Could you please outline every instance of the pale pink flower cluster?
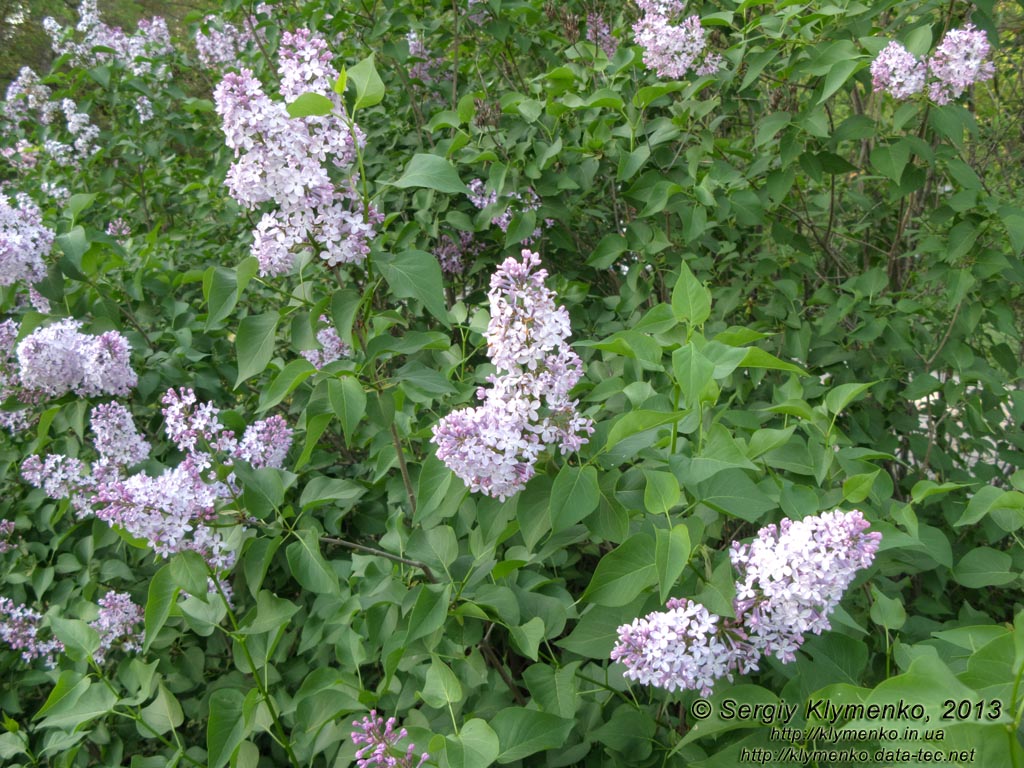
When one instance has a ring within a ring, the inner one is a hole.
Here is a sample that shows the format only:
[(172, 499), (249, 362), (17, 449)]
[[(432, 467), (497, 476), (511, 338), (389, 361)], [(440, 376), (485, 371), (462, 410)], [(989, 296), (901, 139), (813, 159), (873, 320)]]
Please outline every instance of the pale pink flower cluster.
[[(232, 197), (251, 211), (268, 202), (276, 204), (276, 210), (263, 214), (255, 229), (252, 253), (259, 262), (261, 275), (282, 275), (292, 268), (297, 250), (314, 245), (329, 266), (364, 261), (382, 217), (372, 204), (365, 210), (356, 188), (358, 177), (353, 164), (359, 147), (366, 139), (347, 115), (340, 98), (331, 88), (337, 76), (324, 38), (305, 30), (282, 35), (279, 63), (282, 96), (289, 102), (310, 91), (331, 99), (335, 112), (325, 117), (289, 118), (284, 104), (271, 101), (253, 74), (247, 69), (227, 74), (214, 91), (217, 111), (221, 117), (227, 145), (234, 150), (236, 159), (225, 181)], [(331, 174), (342, 176), (337, 183)]]
[(610, 658), (627, 666), (625, 677), (672, 691), (679, 689), (698, 690), (707, 697), (717, 679), (757, 670), (761, 656), (773, 655), (784, 663), (793, 661), (808, 632), (818, 634), (831, 627), (828, 618), (857, 574), (873, 562), (882, 534), (865, 531), (870, 526), (859, 511), (837, 511), (764, 527), (750, 544), (733, 542), (730, 557), (737, 574), (734, 618), (723, 619), (688, 599), (671, 599), (665, 612), (654, 612), (618, 628), (618, 640)]
[[(166, 21), (160, 17), (139, 20), (136, 33), (129, 35), (118, 27), (110, 27), (101, 20), (96, 0), (82, 0), (78, 8), (79, 18), (76, 31), (81, 37), (81, 42), (76, 41), (74, 32), (62, 26), (52, 17), (44, 19), (43, 26), (50, 38), (53, 51), (58, 55), (68, 54), (77, 66), (91, 67), (116, 61), (127, 68), (134, 76), (149, 76), (156, 80), (164, 81), (170, 74), (166, 60), (174, 51)], [(110, 48), (114, 53), (101, 50), (96, 48)]]
[(368, 715), (352, 723), (356, 730), (351, 733), (351, 741), (360, 747), (355, 756), (357, 768), (418, 768), (429, 759), (429, 753), (423, 753), (417, 758), (415, 754), (415, 745), (410, 743), (404, 752), (397, 746), (399, 742), (407, 737), (408, 733), (404, 727), (396, 730), (397, 720), (393, 717), (389, 717), (386, 722), (374, 709)]
[(874, 60), (871, 67), (874, 90), (888, 93), (897, 99), (903, 100), (927, 89), (929, 98), (938, 105), (944, 105), (958, 97), (973, 84), (991, 79), (995, 73), (994, 64), (988, 60), (991, 48), (985, 33), (969, 23), (965, 28), (949, 30), (931, 57), (924, 61), (919, 60), (897, 42), (891, 41)]
[[(51, 90), (41, 82), (35, 72), (24, 66), (18, 76), (8, 88), (3, 109), (5, 115), (14, 125), (23, 121), (32, 121), (40, 125), (48, 126), (52, 124), (56, 115), (63, 114), (67, 129), (73, 140), (72, 145), (51, 137), (45, 140), (42, 149), (58, 166), (76, 165), (82, 157), (96, 153), (99, 128), (91, 123), (88, 114), (79, 111), (75, 102), (70, 99), (50, 100)], [(14, 148), (5, 148), (0, 153), (18, 169), (27, 170), (36, 166), (38, 147), (21, 138)]]
[(260, 3), (256, 6), (255, 15), (246, 15), (242, 23), (242, 27), (238, 27), (215, 16), (209, 14), (203, 21), (203, 28), (197, 29), (194, 40), (200, 64), (206, 68), (234, 67), (247, 50), (258, 41), (265, 42), (267, 37), (263, 31), (257, 28), (259, 14), (267, 15), (271, 14), (271, 7), (266, 3)]
[(11, 122), (15, 123), (34, 118), (45, 124), (49, 124), (56, 109), (56, 103), (50, 101), (51, 93), (50, 88), (43, 84), (37, 74), (29, 66), (21, 67), (18, 75), (8, 86), (3, 110), (4, 114)]
[(125, 395), (137, 384), (137, 376), (130, 364), (130, 345), (126, 338), (116, 331), (109, 331), (98, 336), (80, 333), (81, 321), (68, 319), (35, 330), (18, 344), (17, 351), (20, 383), (29, 398), (58, 397), (70, 392), (85, 396), (105, 394)]
[(534, 466), (541, 451), (556, 444), (564, 451), (578, 451), (593, 431), (592, 420), (577, 413), (577, 401), (569, 399), (569, 392), (582, 377), (582, 362), (566, 341), (571, 332), (568, 311), (555, 305), (554, 294), (544, 286), (547, 270), (539, 269), (540, 255), (523, 249), (521, 262), (509, 256), (492, 277), (489, 295), (491, 319), (487, 329), (488, 355), (498, 372), (487, 378), (491, 388), (480, 387), (477, 394), (483, 405), (451, 412), (435, 426), (432, 440), (437, 446), (437, 456), (474, 491), (502, 499), (516, 494), (534, 474)]
[(51, 498), (69, 498), (80, 519), (92, 515), (146, 542), (159, 555), (165, 558), (182, 551), (196, 551), (217, 571), (227, 571), (234, 565), (235, 553), (228, 548), (217, 520), (217, 505), (235, 495), (231, 476), (226, 483), (218, 480), (217, 466), (230, 466), (237, 461), (248, 461), (254, 468), (280, 467), (290, 447), (293, 434), (279, 415), (250, 424), (240, 441), (219, 422), (219, 410), (210, 403), (200, 402), (191, 389), (170, 390), (163, 396), (165, 424), (169, 439), (186, 455), (178, 465), (157, 475), (127, 473), (128, 467), (148, 457), (149, 445), (136, 429), (129, 413), (120, 406), (100, 406), (93, 411), (94, 447), (99, 457), (88, 469), (82, 461), (60, 455), (32, 456), (22, 464), (22, 477), (32, 485), (43, 488)]
[(98, 617), (89, 625), (100, 634), (100, 645), (93, 655), (97, 664), (103, 664), (107, 653), (117, 645), (124, 651), (141, 652), (145, 641), (145, 631), (136, 627), (144, 622), (143, 609), (132, 601), (128, 593), (110, 591), (100, 599)]
[(634, 41), (644, 49), (643, 60), (646, 66), (656, 71), (659, 76), (678, 80), (692, 70), (698, 75), (708, 75), (717, 71), (722, 61), (719, 54), (704, 54), (708, 43), (698, 15), (685, 16), (686, 0), (637, 0), (642, 15), (633, 26)]
[(38, 636), (43, 618), (41, 614), (22, 604), (17, 604), (8, 598), (0, 596), (0, 640), (14, 651), (20, 651), (23, 661), (30, 663), (37, 659), (43, 659), (46, 667), (53, 668), (56, 664), (55, 655), (64, 651), (64, 645), (56, 639), (43, 640)]
[(304, 350), (300, 354), (317, 369), (322, 368), (330, 363), (351, 355), (352, 351), (351, 347), (341, 339), (335, 327), (325, 315), (321, 315), (318, 320), (326, 326), (317, 331), (316, 338), (322, 348), (315, 350)]
[(18, 194), (15, 199), (15, 206), (11, 205), (6, 194), (0, 193), (0, 285), (7, 286), (19, 281), (31, 284), (42, 280), (46, 274), (44, 259), (50, 252), (55, 236), (53, 231), (43, 225), (41, 209), (26, 195)]
[(126, 242), (127, 238), (131, 236), (131, 228), (129, 224), (124, 218), (119, 217), (110, 221), (106, 228), (106, 234), (115, 238), (119, 244), (123, 246)]

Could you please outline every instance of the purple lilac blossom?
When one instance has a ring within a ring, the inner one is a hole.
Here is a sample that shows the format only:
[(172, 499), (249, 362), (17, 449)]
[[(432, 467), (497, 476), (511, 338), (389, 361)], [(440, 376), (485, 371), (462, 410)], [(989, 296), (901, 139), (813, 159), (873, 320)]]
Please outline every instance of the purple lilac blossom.
[(292, 431), (280, 415), (275, 415), (270, 418), (258, 421), (248, 426), (233, 453), (235, 458), (247, 462), (255, 468), (276, 467), (282, 466), (292, 443)]
[[(541, 207), (541, 200), (532, 187), (527, 187), (524, 192), (514, 192), (510, 194), (504, 209), (500, 212), (492, 215), (490, 223), (500, 228), (503, 232), (507, 231), (515, 213), (536, 212)], [(467, 185), (471, 191), (468, 196), (472, 205), (481, 210), (498, 202), (498, 196), (496, 192), (487, 192), (483, 181), (479, 179), (474, 179)], [(542, 233), (542, 227), (538, 226), (523, 242), (528, 245), (540, 237)], [(553, 226), (554, 222), (550, 219), (546, 219), (543, 225), (547, 227)]]
[(633, 27), (635, 42), (644, 49), (643, 60), (647, 67), (655, 70), (659, 76), (675, 79), (683, 78), (689, 70), (698, 70), (698, 74), (712, 74), (721, 61), (720, 57), (700, 61), (706, 49), (706, 37), (698, 16), (693, 15), (683, 18), (686, 7), (686, 0), (637, 0), (642, 15)]
[(71, 391), (81, 395), (90, 396), (102, 394), (126, 394), (137, 384), (137, 376), (130, 366), (130, 345), (122, 335), (115, 331), (109, 331), (99, 336), (92, 336), (80, 333), (81, 322), (69, 319), (36, 330), (20, 342), (17, 349), (20, 382), (29, 397), (36, 396), (59, 397)]
[[(276, 204), (277, 210), (264, 212), (254, 232), (253, 254), (259, 262), (261, 275), (281, 275), (291, 270), (296, 252), (314, 244), (329, 266), (364, 261), (383, 215), (371, 204), (365, 208), (357, 191), (358, 175), (353, 167), (358, 147), (365, 143), (365, 137), (346, 115), (342, 102), (331, 86), (337, 77), (324, 38), (305, 30), (282, 35), (279, 63), (282, 96), (290, 102), (303, 93), (314, 92), (332, 99), (334, 114), (290, 119), (284, 104), (271, 101), (254, 75), (247, 69), (225, 75), (213, 94), (228, 144), (236, 156), (225, 181), (232, 198), (251, 211), (268, 202)], [(334, 183), (329, 172), (331, 165), (348, 176), (342, 183)]]
[(18, 75), (10, 84), (6, 92), (6, 100), (3, 107), (4, 114), (13, 123), (17, 123), (25, 119), (29, 119), (33, 113), (39, 116), (44, 124), (48, 124), (51, 118), (52, 113), (50, 105), (50, 89), (42, 83), (39, 77), (31, 68), (26, 66), (21, 68)]
[[(257, 28), (258, 21), (255, 15), (246, 15), (241, 28), (212, 16), (207, 16), (204, 20), (205, 31), (201, 28), (196, 31), (194, 40), (200, 64), (207, 69), (222, 67), (226, 68), (236, 66), (239, 58), (249, 47), (257, 42), (265, 42), (265, 33)], [(266, 2), (256, 5), (255, 14), (270, 14), (271, 8)]]
[(443, 272), (450, 276), (462, 274), (465, 270), (467, 257), (471, 259), (479, 255), (483, 249), (483, 244), (475, 240), (473, 233), (460, 230), (458, 234), (459, 239), (458, 243), (447, 233), (441, 235), (437, 247), (434, 251)]
[(325, 315), (321, 315), (319, 320), (326, 325), (316, 333), (317, 342), (321, 345), (321, 349), (315, 350), (304, 350), (300, 354), (317, 369), (321, 368), (344, 357), (349, 357), (352, 353), (352, 348), (340, 338), (336, 329)]
[(0, 554), (10, 551), (14, 548), (14, 543), (10, 540), (15, 530), (15, 525), (14, 521), (8, 520), (0, 520)]
[(874, 91), (884, 91), (898, 99), (904, 99), (924, 90), (927, 71), (924, 65), (898, 42), (891, 41), (871, 64), (871, 71)]
[(491, 388), (480, 387), (477, 394), (482, 406), (452, 412), (435, 425), (432, 441), (437, 445), (437, 455), (472, 489), (503, 500), (520, 491), (532, 476), (539, 452), (556, 444), (564, 451), (578, 450), (593, 431), (592, 421), (577, 412), (577, 401), (569, 399), (569, 392), (582, 377), (582, 362), (566, 341), (571, 332), (568, 311), (555, 305), (554, 294), (544, 286), (547, 270), (539, 269), (540, 255), (523, 249), (521, 262), (510, 256), (493, 275), (489, 295), (491, 318), (487, 331), (488, 355), (498, 372), (488, 377)]
[(753, 541), (745, 545), (734, 541), (729, 555), (738, 575), (733, 618), (725, 619), (686, 599), (671, 599), (665, 612), (654, 612), (620, 627), (611, 658), (626, 665), (625, 677), (669, 690), (690, 689), (709, 695), (716, 679), (756, 670), (762, 655), (773, 655), (784, 663), (793, 661), (808, 632), (819, 634), (830, 627), (828, 618), (859, 571), (870, 566), (878, 549), (882, 534), (865, 531), (870, 526), (859, 511), (837, 511), (763, 527)]
[(406, 36), (410, 57), (418, 60), (409, 67), (408, 76), (413, 80), (417, 80), (424, 84), (429, 84), (434, 80), (430, 72), (432, 67), (436, 66), (437, 62), (415, 30), (410, 30)]
[(123, 651), (141, 652), (145, 641), (145, 632), (141, 629), (136, 630), (136, 626), (144, 622), (144, 615), (141, 607), (132, 602), (130, 595), (126, 593), (111, 591), (99, 600), (99, 611), (97, 619), (89, 624), (100, 634), (100, 645), (93, 655), (97, 664), (103, 664), (107, 654), (117, 643)]
[(43, 225), (41, 209), (25, 194), (17, 194), (14, 206), (10, 205), (7, 195), (0, 193), (0, 285), (7, 286), (19, 281), (34, 283), (43, 279), (47, 273), (44, 259), (50, 252), (55, 236), (54, 232)]
[(42, 640), (38, 637), (43, 615), (21, 604), (17, 604), (5, 597), (0, 597), (0, 641), (16, 651), (20, 651), (22, 659), (28, 664), (37, 659), (43, 659), (46, 666), (52, 669), (56, 664), (55, 655), (64, 651), (64, 645), (56, 639)]
[(994, 75), (994, 66), (992, 62), (986, 61), (991, 49), (985, 32), (976, 29), (969, 22), (965, 28), (949, 30), (928, 62), (929, 73), (936, 80), (929, 86), (929, 96), (936, 104), (943, 105), (958, 97), (969, 87), (975, 83), (990, 80)]
[(368, 715), (352, 723), (356, 730), (351, 733), (351, 741), (360, 747), (355, 756), (358, 768), (418, 768), (429, 759), (429, 753), (423, 753), (417, 758), (414, 744), (410, 743), (404, 752), (397, 747), (398, 743), (409, 735), (404, 727), (396, 730), (397, 720), (393, 717), (389, 717), (386, 722), (374, 709)]
[[(20, 378), (15, 350), (15, 345), (19, 331), (19, 324), (13, 320), (7, 320), (0, 323), (0, 403), (21, 393)], [(20, 432), (29, 426), (29, 421), (24, 409), (9, 411), (0, 409), (0, 427), (12, 433)]]
[(586, 39), (603, 51), (608, 59), (612, 59), (617, 51), (617, 42), (608, 24), (600, 14), (589, 12), (586, 17), (587, 30), (586, 33)]
[(97, 405), (91, 412), (91, 423), (94, 436), (94, 445), (102, 460), (119, 467), (128, 467), (146, 460), (150, 452), (150, 445), (137, 430), (130, 412), (124, 405), (114, 402)]

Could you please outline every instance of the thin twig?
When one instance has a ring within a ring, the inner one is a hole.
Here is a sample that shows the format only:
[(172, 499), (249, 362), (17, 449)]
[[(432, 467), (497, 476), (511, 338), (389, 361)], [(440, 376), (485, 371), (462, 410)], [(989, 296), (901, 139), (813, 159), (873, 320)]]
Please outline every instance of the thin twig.
[(432, 583), (438, 583), (431, 570), (425, 563), (395, 555), (386, 551), (349, 541), (340, 538), (327, 536), (323, 536), (319, 539), (326, 543), (345, 547), (354, 550), (381, 557), (396, 562), (414, 567), (422, 571), (426, 579)]

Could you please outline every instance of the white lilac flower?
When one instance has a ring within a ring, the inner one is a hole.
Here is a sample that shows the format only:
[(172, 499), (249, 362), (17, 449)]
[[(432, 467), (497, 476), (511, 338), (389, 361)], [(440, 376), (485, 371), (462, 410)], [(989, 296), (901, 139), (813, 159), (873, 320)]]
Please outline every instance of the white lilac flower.
[(491, 318), (486, 334), (489, 357), (498, 371), (488, 379), (491, 388), (481, 387), (477, 394), (483, 405), (450, 413), (435, 426), (432, 440), (437, 446), (437, 455), (473, 490), (504, 499), (521, 490), (533, 475), (536, 459), (544, 448), (558, 444), (563, 451), (577, 450), (594, 430), (591, 420), (577, 413), (577, 402), (569, 398), (569, 392), (582, 376), (582, 362), (566, 341), (571, 331), (567, 310), (556, 306), (553, 293), (543, 286), (547, 273), (541, 268), (538, 254), (523, 249), (521, 262), (510, 256), (493, 275), (489, 295)]
[(830, 627), (828, 618), (859, 571), (870, 566), (878, 549), (882, 534), (865, 531), (870, 526), (859, 511), (837, 511), (764, 527), (749, 544), (734, 542), (729, 556), (738, 575), (733, 618), (724, 619), (686, 599), (671, 599), (664, 612), (654, 612), (618, 628), (618, 641), (610, 657), (626, 665), (625, 677), (669, 690), (690, 689), (709, 695), (716, 679), (758, 669), (760, 657), (769, 654), (784, 662), (792, 662), (807, 633), (819, 634)]
[(700, 68), (699, 74), (709, 74), (721, 59), (715, 59), (701, 64), (701, 58), (706, 48), (706, 36), (698, 16), (693, 15), (683, 18), (686, 7), (686, 0), (637, 0), (642, 15), (633, 27), (634, 41), (644, 49), (643, 60), (647, 67), (656, 71), (659, 76), (676, 79), (684, 77), (688, 71)]
[(107, 653), (117, 645), (124, 651), (141, 652), (145, 639), (145, 631), (136, 627), (144, 622), (144, 616), (142, 608), (133, 602), (129, 594), (120, 592), (111, 591), (99, 600), (99, 611), (97, 619), (89, 624), (100, 634), (100, 645), (94, 654), (95, 661), (99, 664), (103, 664)]
[(55, 666), (55, 655), (64, 651), (64, 645), (56, 639), (42, 640), (39, 636), (43, 615), (21, 604), (17, 604), (5, 597), (0, 597), (0, 640), (14, 651), (20, 651), (22, 659), (29, 663), (37, 659), (43, 659), (46, 666), (51, 668)]
[[(365, 142), (364, 134), (347, 117), (342, 102), (331, 86), (337, 77), (324, 39), (306, 30), (283, 34), (279, 56), (282, 96), (290, 102), (306, 91), (318, 93), (333, 101), (333, 114), (291, 119), (284, 104), (272, 101), (249, 69), (226, 74), (215, 90), (215, 102), (222, 121), (227, 146), (234, 150), (236, 159), (227, 173), (226, 184), (232, 198), (252, 211), (264, 203), (276, 204), (276, 210), (264, 212), (254, 232), (253, 255), (258, 259), (261, 275), (280, 275), (290, 271), (297, 251), (314, 246), (328, 266), (364, 261), (382, 216), (373, 205), (364, 206), (356, 188), (357, 176), (354, 166), (357, 148)], [(340, 170), (346, 178), (337, 183), (332, 179), (331, 167)]]
[(17, 348), (20, 383), (28, 395), (58, 397), (72, 391), (79, 395), (126, 394), (137, 382), (137, 376), (130, 366), (130, 344), (119, 332), (110, 331), (96, 337), (80, 333), (81, 322), (69, 319), (36, 330), (20, 342)]
[(43, 279), (47, 273), (44, 259), (50, 252), (55, 236), (54, 232), (43, 225), (41, 209), (25, 194), (17, 195), (13, 207), (5, 194), (0, 193), (0, 285), (7, 286), (19, 281), (34, 283)]
[(4, 113), (11, 122), (16, 123), (31, 117), (34, 112), (37, 116), (47, 113), (47, 106), (50, 102), (50, 89), (41, 82), (39, 76), (29, 67), (22, 67), (18, 75), (10, 84), (6, 92), (6, 100), (3, 106)]

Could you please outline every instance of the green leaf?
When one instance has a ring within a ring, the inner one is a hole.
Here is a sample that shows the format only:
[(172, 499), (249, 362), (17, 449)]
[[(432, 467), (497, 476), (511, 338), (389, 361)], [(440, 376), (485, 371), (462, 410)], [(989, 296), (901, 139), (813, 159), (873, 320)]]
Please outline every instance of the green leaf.
[(819, 98), (817, 103), (820, 104), (824, 102), (829, 98), (847, 82), (851, 76), (861, 65), (857, 59), (846, 59), (837, 62), (832, 65), (823, 83), (822, 94)]
[(51, 707), (40, 724), (41, 728), (59, 728), (69, 730), (81, 729), (93, 720), (109, 713), (118, 701), (117, 695), (109, 688), (103, 685), (90, 686), (74, 699), (70, 696), (65, 697)]
[(257, 605), (243, 620), (240, 630), (243, 634), (252, 635), (268, 632), (274, 632), (287, 625), (293, 615), (299, 611), (299, 607), (286, 599), (278, 597), (268, 590), (261, 590), (257, 597)]
[(870, 610), (870, 617), (873, 622), (890, 630), (896, 630), (902, 627), (906, 621), (907, 615), (900, 597), (890, 598), (879, 591), (873, 584), (871, 588), (873, 600)]
[(751, 522), (758, 522), (765, 513), (775, 509), (777, 505), (771, 498), (758, 488), (742, 469), (734, 468), (725, 468), (697, 484), (694, 493), (695, 498), (701, 503), (719, 512)]
[(545, 631), (544, 621), (539, 616), (535, 616), (524, 624), (511, 627), (510, 632), (514, 644), (522, 655), (534, 661), (538, 661), (538, 652), (540, 643), (544, 639)]
[(304, 93), (292, 102), (285, 105), (290, 118), (301, 118), (311, 116), (325, 116), (331, 114), (334, 108), (334, 104), (329, 98), (317, 93)]
[(656, 536), (655, 564), (659, 588), (659, 598), (662, 603), (666, 602), (670, 592), (689, 561), (691, 550), (691, 544), (688, 528), (684, 525), (677, 525), (670, 530), (662, 529), (656, 529)]
[(64, 211), (65, 216), (73, 220), (77, 218), (80, 213), (87, 209), (94, 203), (97, 198), (97, 194), (93, 193), (79, 193), (71, 196), (66, 203)]
[(377, 263), (393, 295), (400, 298), (411, 298), (420, 301), (426, 309), (446, 326), (450, 324), (445, 298), (441, 269), (435, 256), (427, 252), (416, 250), (409, 250), (401, 253), (385, 255), (378, 259)]
[(639, 533), (632, 536), (615, 549), (603, 556), (597, 567), (590, 583), (581, 599), (606, 606), (615, 607), (629, 603), (656, 580), (657, 576), (651, 554), (655, 548), (655, 544), (647, 533)]
[(331, 478), (324, 476), (316, 476), (309, 481), (304, 488), (300, 500), (300, 505), (303, 510), (311, 509), (333, 501), (339, 501), (349, 505), (362, 497), (367, 492), (364, 487), (352, 480)]
[(261, 392), (259, 405), (255, 413), (261, 413), (275, 406), (307, 379), (316, 373), (316, 369), (307, 360), (300, 358), (290, 362), (276, 375), (267, 389)]
[(869, 383), (851, 383), (840, 385), (830, 390), (825, 398), (825, 404), (829, 412), (833, 414), (839, 414), (854, 400), (878, 382), (871, 382)]
[(148, 651), (169, 616), (178, 593), (178, 586), (172, 574), (170, 565), (166, 565), (157, 571), (150, 582), (144, 616), (145, 634), (144, 651)]
[(552, 532), (557, 533), (577, 523), (591, 513), (597, 506), (600, 499), (600, 493), (596, 468), (592, 466), (576, 467), (567, 464), (562, 467), (555, 479), (551, 492), (549, 510)]
[(441, 709), (460, 703), (464, 694), (458, 678), (445, 663), (434, 656), (427, 672), (424, 688), (420, 695), (424, 702), (435, 708)]
[(205, 602), (208, 594), (208, 568), (205, 561), (201, 555), (194, 551), (183, 551), (174, 555), (170, 561), (171, 574), (177, 587), (195, 597)]
[[(672, 367), (675, 378), (682, 392), (687, 408), (695, 409), (702, 401), (702, 395), (711, 383), (715, 372), (715, 365), (692, 344), (686, 344), (673, 352), (672, 359)], [(712, 395), (708, 394), (709, 400)]]
[(563, 746), (574, 725), (574, 721), (546, 713), (519, 707), (509, 707), (498, 712), (491, 721), (491, 726), (498, 737), (501, 749), (497, 761), (502, 764), (511, 763), (538, 752)]
[(444, 625), (448, 612), (451, 585), (426, 585), (422, 586), (411, 611), (408, 617), (408, 634), (406, 638), (406, 644), (411, 643), (415, 640), (434, 633)]
[(627, 154), (622, 154), (619, 159), (616, 181), (627, 181), (635, 175), (649, 158), (651, 153), (650, 148), (645, 144)]
[(372, 53), (346, 72), (348, 81), (355, 85), (356, 97), (353, 106), (353, 111), (366, 107), (374, 106), (383, 100), (385, 93), (385, 86), (376, 70), (374, 62), (374, 56)]
[(740, 363), (740, 367), (769, 369), (782, 370), (798, 374), (804, 376), (808, 375), (805, 370), (794, 364), (782, 360), (761, 348), (752, 347), (747, 349), (745, 354)]
[(91, 685), (91, 679), (74, 670), (65, 670), (60, 673), (57, 681), (43, 705), (32, 718), (39, 719), (65, 701), (65, 708), (72, 707)]
[(184, 714), (181, 706), (174, 695), (160, 682), (157, 694), (152, 703), (140, 710), (140, 714), (144, 723), (149, 726), (148, 730), (139, 726), (139, 734), (146, 738), (150, 738), (154, 732), (161, 735), (182, 725), (184, 721)]
[(217, 325), (230, 315), (236, 304), (238, 296), (236, 270), (220, 266), (210, 267), (204, 275), (203, 287), (204, 297), (207, 302), (208, 308), (206, 326), (208, 330)]
[(437, 155), (420, 153), (414, 155), (407, 165), (401, 177), (390, 184), (400, 188), (415, 188), (419, 187), (431, 189), (448, 194), (469, 194), (469, 189), (462, 181), (455, 167), (446, 159)]
[(711, 301), (710, 293), (706, 287), (698, 281), (686, 264), (682, 263), (680, 267), (680, 275), (673, 290), (671, 304), (676, 317), (681, 322), (685, 322), (692, 326), (697, 326), (702, 324), (710, 317)]
[(338, 594), (340, 590), (337, 576), (325, 561), (320, 551), (319, 540), (311, 530), (298, 530), (293, 533), (297, 540), (286, 547), (286, 555), (292, 574), (302, 587), (316, 594)]
[(561, 666), (558, 670), (545, 663), (533, 664), (523, 672), (523, 679), (529, 690), (534, 703), (538, 704), (541, 710), (565, 718), (574, 717), (581, 703), (579, 698), (576, 672), (581, 665), (578, 660)]
[(1017, 491), (1004, 491), (993, 486), (985, 486), (977, 491), (971, 498), (962, 516), (954, 524), (955, 528), (975, 524), (984, 518), (1004, 510), (1024, 510), (1024, 494)]
[(358, 380), (351, 376), (344, 376), (339, 379), (329, 380), (328, 385), (328, 390), (330, 402), (335, 414), (340, 421), (347, 445), (353, 446), (353, 437), (366, 412), (367, 396)]
[(605, 447), (605, 449), (609, 450), (626, 438), (632, 435), (679, 421), (686, 413), (678, 411), (666, 413), (658, 411), (640, 410), (627, 412), (615, 422), (609, 432)]
[(1007, 553), (988, 547), (977, 547), (966, 554), (954, 565), (953, 575), (957, 582), (966, 587), (977, 589), (992, 586), (1000, 586), (1008, 584), (1017, 580), (1019, 575), (1011, 572), (1012, 564), (1012, 557)]
[(606, 660), (617, 641), (617, 628), (623, 624), (627, 623), (641, 613), (648, 596), (643, 594), (626, 606), (613, 608), (597, 605), (593, 605), (583, 613), (570, 634), (561, 640), (556, 641), (556, 645), (579, 655), (593, 659)]
[(879, 474), (881, 470), (875, 470), (874, 472), (857, 474), (846, 479), (843, 484), (843, 495), (846, 500), (854, 504), (860, 503), (870, 495), (876, 478)]
[(238, 366), (238, 375), (234, 386), (236, 390), (241, 383), (265, 370), (273, 355), (276, 331), (280, 316), (277, 311), (256, 315), (251, 315), (241, 320), (235, 343)]
[(448, 765), (452, 768), (486, 768), (492, 764), (500, 753), (500, 744), (498, 736), (484, 720), (477, 718), (466, 721), (458, 734), (445, 736), (445, 748)]
[(347, 83), (347, 70), (343, 66), (338, 77), (332, 85), (333, 92), (339, 95), (343, 95), (346, 89)]
[(605, 269), (611, 267), (627, 249), (627, 243), (626, 238), (619, 234), (609, 233), (602, 238), (587, 259), (586, 264), (597, 269)]
[(910, 146), (904, 139), (893, 144), (876, 146), (870, 155), (870, 164), (880, 173), (898, 184), (910, 157)]
[(644, 504), (646, 511), (652, 514), (661, 515), (665, 514), (679, 503), (681, 492), (678, 481), (672, 473), (664, 471), (643, 470), (645, 479)]
[(207, 759), (209, 768), (220, 768), (228, 762), (248, 733), (249, 729), (243, 716), (243, 704), (246, 696), (240, 691), (232, 688), (222, 688), (212, 693), (209, 700), (209, 717), (207, 729)]
[(88, 659), (100, 647), (100, 639), (98, 631), (88, 625), (85, 621), (58, 617), (50, 618), (50, 624), (56, 637), (64, 644), (66, 654), (74, 660)]

